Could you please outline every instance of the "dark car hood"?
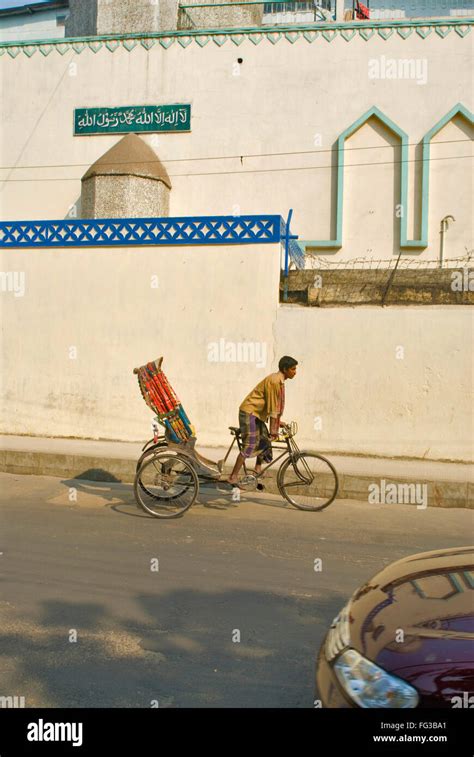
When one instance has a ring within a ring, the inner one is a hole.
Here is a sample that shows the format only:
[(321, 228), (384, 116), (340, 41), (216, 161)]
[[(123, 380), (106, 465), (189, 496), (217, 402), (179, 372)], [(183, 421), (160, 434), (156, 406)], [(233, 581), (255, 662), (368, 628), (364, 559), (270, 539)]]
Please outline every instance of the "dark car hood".
[(355, 593), (351, 600), (349, 616), (351, 647), (381, 667), (413, 684), (428, 701), (431, 696), (437, 703), (441, 699), (450, 704), (452, 697), (467, 692), (474, 692), (474, 548), (458, 548), (414, 555), (394, 563), (375, 576)]

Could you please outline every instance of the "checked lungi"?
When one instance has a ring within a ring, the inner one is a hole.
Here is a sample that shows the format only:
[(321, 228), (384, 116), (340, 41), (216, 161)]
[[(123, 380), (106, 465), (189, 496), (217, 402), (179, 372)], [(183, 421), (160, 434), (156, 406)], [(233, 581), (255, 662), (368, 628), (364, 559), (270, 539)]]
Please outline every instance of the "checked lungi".
[(268, 431), (266, 424), (254, 415), (240, 410), (239, 413), (239, 423), (241, 435), (242, 451), (243, 458), (248, 458), (257, 455), (265, 462), (271, 462), (273, 458), (271, 444)]

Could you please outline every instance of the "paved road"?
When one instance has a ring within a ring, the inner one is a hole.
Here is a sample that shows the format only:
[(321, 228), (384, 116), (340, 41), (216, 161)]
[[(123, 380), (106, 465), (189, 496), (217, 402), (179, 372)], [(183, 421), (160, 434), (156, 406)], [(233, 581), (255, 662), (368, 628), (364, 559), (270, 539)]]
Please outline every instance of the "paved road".
[[(403, 505), (374, 505), (340, 500), (320, 514), (297, 511), (273, 496), (243, 494), (241, 503), (209, 489), (183, 518), (167, 522), (155, 520), (136, 509), (130, 485), (61, 480), (57, 478), (0, 474), (0, 564), (1, 568), (0, 621), (0, 696), (26, 696), (26, 706), (105, 707), (150, 707), (153, 700), (161, 707), (312, 707), (314, 698), (314, 657), (329, 623), (355, 588), (389, 562), (414, 552), (467, 544), (472, 541), (472, 512), (458, 509), (419, 509)], [(322, 559), (322, 571), (314, 571), (315, 559)], [(71, 500), (71, 487), (77, 488), (77, 501)], [(153, 559), (158, 559), (158, 571), (151, 569)]]

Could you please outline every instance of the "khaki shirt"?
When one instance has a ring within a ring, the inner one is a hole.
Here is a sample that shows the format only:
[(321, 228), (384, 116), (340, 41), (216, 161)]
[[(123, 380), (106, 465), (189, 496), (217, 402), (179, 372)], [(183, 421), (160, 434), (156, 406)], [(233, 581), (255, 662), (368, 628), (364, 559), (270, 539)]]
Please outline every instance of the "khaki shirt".
[(275, 418), (280, 417), (283, 411), (283, 401), (284, 377), (282, 373), (278, 371), (267, 376), (247, 395), (241, 404), (239, 410), (255, 415), (265, 423), (268, 417)]

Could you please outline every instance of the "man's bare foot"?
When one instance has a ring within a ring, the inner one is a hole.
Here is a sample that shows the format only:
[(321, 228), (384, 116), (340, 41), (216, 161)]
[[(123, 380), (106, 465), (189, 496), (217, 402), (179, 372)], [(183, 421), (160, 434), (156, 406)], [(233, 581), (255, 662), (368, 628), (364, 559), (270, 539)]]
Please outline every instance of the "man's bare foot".
[(223, 481), (222, 482), (230, 484), (232, 487), (236, 487), (241, 488), (239, 484), (239, 483), (238, 479), (233, 479), (230, 477), (225, 477), (219, 480)]

